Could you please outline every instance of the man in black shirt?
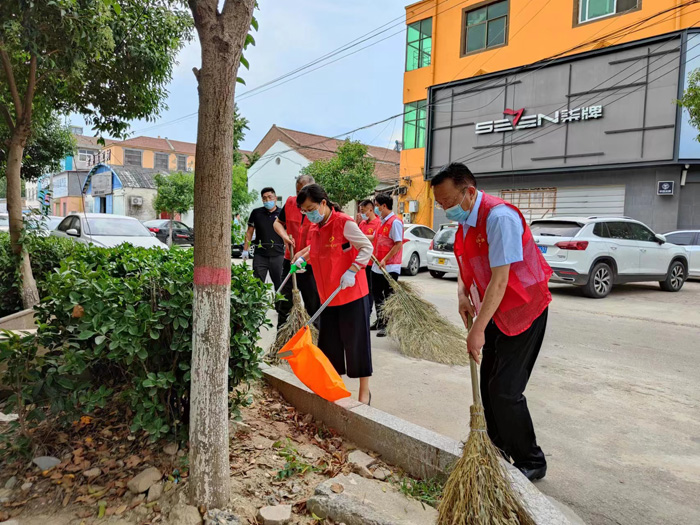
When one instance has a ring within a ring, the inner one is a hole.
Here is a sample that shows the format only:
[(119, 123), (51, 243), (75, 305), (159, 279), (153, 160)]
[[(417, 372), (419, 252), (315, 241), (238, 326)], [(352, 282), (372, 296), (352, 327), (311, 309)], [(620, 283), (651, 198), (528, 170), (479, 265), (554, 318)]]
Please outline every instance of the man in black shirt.
[(257, 208), (252, 211), (248, 221), (248, 225), (242, 258), (247, 259), (249, 255), (249, 248), (254, 232), (256, 237), (255, 244), (255, 252), (253, 262), (253, 271), (257, 278), (264, 282), (269, 274), (276, 291), (280, 287), (283, 277), (284, 243), (282, 239), (274, 230), (273, 226), (281, 211), (277, 205), (277, 198), (274, 188), (266, 187), (261, 192), (263, 207)]

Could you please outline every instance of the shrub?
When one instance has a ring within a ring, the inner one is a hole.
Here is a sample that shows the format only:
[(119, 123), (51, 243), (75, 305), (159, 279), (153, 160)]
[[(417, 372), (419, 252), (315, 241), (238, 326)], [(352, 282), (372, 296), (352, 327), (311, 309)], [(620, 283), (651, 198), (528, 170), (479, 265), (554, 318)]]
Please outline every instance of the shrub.
[[(44, 296), (46, 292), (45, 277), (51, 273), (65, 259), (71, 255), (76, 245), (72, 240), (53, 237), (43, 237), (35, 235), (24, 235), (24, 245), (29, 253), (33, 273), (36, 280), (40, 296)], [(18, 267), (16, 259), (12, 253), (9, 234), (4, 232), (0, 232), (0, 318), (22, 310), (22, 306), (20, 294)]]
[[(163, 250), (138, 248), (128, 245), (107, 249), (76, 244), (72, 256), (62, 261), (58, 269), (45, 278), (45, 298), (35, 310), (38, 322), (37, 343), (48, 351), (41, 361), (34, 359), (33, 366), (41, 368), (41, 374), (30, 382), (32, 399), (27, 402), (51, 399), (50, 408), (56, 414), (88, 413), (117, 396), (119, 400), (126, 402), (132, 411), (131, 428), (133, 432), (144, 431), (155, 440), (167, 435), (186, 440), (189, 415), (190, 366), (192, 346), (193, 250)], [(231, 303), (231, 341), (229, 366), (230, 388), (260, 378), (259, 366), (262, 350), (256, 344), (261, 326), (265, 324), (270, 300), (267, 286), (257, 280), (245, 265), (232, 266)], [(243, 400), (232, 396), (232, 408)]]

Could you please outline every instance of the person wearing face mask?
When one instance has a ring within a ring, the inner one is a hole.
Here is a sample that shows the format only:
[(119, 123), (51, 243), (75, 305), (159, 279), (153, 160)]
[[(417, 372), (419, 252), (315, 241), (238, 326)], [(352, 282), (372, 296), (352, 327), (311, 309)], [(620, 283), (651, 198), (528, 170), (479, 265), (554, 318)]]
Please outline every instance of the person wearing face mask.
[(478, 190), (476, 179), (464, 164), (454, 163), (441, 170), (432, 180), (431, 184), (436, 202), (445, 210), (448, 218), (460, 223), (455, 237), (454, 250), (459, 267), (458, 296), (459, 312), (466, 326), (468, 315), (475, 319), (467, 338), (467, 350), (480, 365), (481, 391), (489, 436), (507, 459), (512, 458), (514, 464), (531, 482), (546, 476), (547, 465), (544, 454), (538, 445), (524, 393), (544, 338), (551, 295), (547, 286), (552, 272), (535, 243), (529, 227), (521, 212), (511, 204)]
[(372, 374), (371, 342), (370, 338), (368, 286), (364, 269), (369, 261), (372, 253), (372, 244), (359, 228), (353, 218), (341, 212), (339, 206), (331, 201), (323, 188), (315, 183), (302, 187), (297, 197), (297, 203), (311, 225), (307, 237), (309, 245), (297, 254), (294, 265), (300, 268), (307, 259), (312, 266), (321, 302), (325, 302), (339, 286), (341, 290), (320, 315), (321, 320), (318, 345), (339, 374), (359, 379), (360, 386), (358, 400), (366, 404), (370, 403), (369, 379)]
[(284, 254), (284, 243), (282, 239), (274, 229), (274, 224), (280, 214), (281, 210), (277, 206), (277, 197), (274, 189), (270, 187), (262, 188), (261, 195), (263, 206), (253, 210), (248, 221), (248, 227), (242, 256), (244, 260), (249, 258), (249, 248), (255, 232), (255, 255), (253, 259), (253, 272), (258, 279), (265, 283), (268, 273), (276, 291), (279, 288), (283, 279), (282, 275)]
[[(292, 254), (305, 248), (308, 244), (307, 237), (310, 223), (302, 213), (297, 204), (297, 195), (304, 186), (316, 182), (311, 175), (300, 175), (296, 183), (296, 193), (288, 198), (273, 226), (274, 230), (284, 241), (286, 248), (282, 274), (284, 278), (290, 272)], [(297, 285), (303, 299), (304, 306), (309, 316), (313, 316), (320, 306), (319, 297), (311, 266), (307, 265), (306, 270), (296, 274)], [(278, 325), (281, 326), (287, 319), (293, 305), (292, 298), (293, 282), (289, 279), (280, 293), (285, 297), (285, 301), (280, 303), (278, 310)], [(319, 329), (320, 319), (315, 321), (315, 326)]]
[[(371, 200), (365, 200), (360, 202), (359, 207), (361, 218), (362, 219), (359, 225), (360, 230), (366, 235), (369, 240), (373, 242), (375, 235), (381, 224), (381, 220), (375, 213), (375, 209)], [(373, 261), (370, 260), (365, 270), (367, 277), (369, 289), (369, 311), (368, 315), (371, 315), (374, 302), (372, 286), (371, 272)]]
[[(386, 194), (378, 194), (375, 198), (375, 213), (380, 216), (381, 220), (380, 226), (374, 237), (374, 255), (394, 280), (398, 281), (401, 269), (404, 230), (402, 221), (393, 212), (393, 198)], [(393, 292), (391, 285), (386, 279), (381, 269), (374, 265), (372, 269), (372, 289), (378, 315), (380, 312), (384, 302)], [(377, 337), (386, 337), (386, 322), (379, 314), (376, 322), (371, 328), (378, 330)]]

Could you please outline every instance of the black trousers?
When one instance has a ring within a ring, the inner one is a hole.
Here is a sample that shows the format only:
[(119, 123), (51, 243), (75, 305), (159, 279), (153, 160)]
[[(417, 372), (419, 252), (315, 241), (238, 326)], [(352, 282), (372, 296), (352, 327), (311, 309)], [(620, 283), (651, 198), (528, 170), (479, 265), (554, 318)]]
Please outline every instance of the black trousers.
[[(284, 258), (283, 254), (272, 256), (267, 256), (255, 254), (252, 265), (254, 275), (263, 282), (265, 282), (269, 272), (275, 291), (280, 287), (283, 279), (282, 275)], [(278, 309), (278, 304), (275, 308)]]
[[(381, 329), (386, 327), (386, 321), (382, 318), (381, 309), (387, 297), (388, 297), (393, 293), (393, 289), (391, 285), (387, 280), (383, 273), (371, 272), (372, 285), (372, 291), (377, 311), (377, 328)], [(397, 282), (399, 278), (399, 274), (395, 272), (391, 272), (389, 275)]]
[[(311, 265), (307, 265), (305, 273), (297, 273), (297, 284), (303, 300), (305, 308), (309, 316), (313, 316), (320, 307), (320, 301)], [(285, 299), (284, 301), (280, 301), (277, 308), (278, 314), (278, 326), (281, 326), (287, 319), (293, 305), (292, 298), (292, 293), (293, 287), (292, 278), (290, 278), (285, 285), (281, 292)], [(284, 259), (282, 275), (284, 279), (290, 271), (291, 263), (288, 259)], [(320, 318), (315, 321), (314, 325), (318, 328), (320, 327)]]
[(368, 308), (369, 302), (367, 295), (344, 305), (327, 307), (320, 316), (321, 322), (319, 334), (318, 346), (323, 352), (340, 375), (346, 374), (351, 378), (370, 377), (373, 371), (372, 363)]
[(543, 341), (549, 309), (545, 309), (526, 331), (516, 336), (506, 336), (492, 320), (485, 331), (485, 342), (481, 366), (481, 392), (487, 424), (489, 436), (496, 446), (513, 459), (515, 467), (532, 469), (541, 467), (546, 465), (545, 455), (538, 445), (524, 392), (539, 353)]
[(371, 266), (367, 266), (365, 269), (368, 284), (369, 292), (368, 299), (369, 297), (369, 303), (368, 316), (370, 316), (374, 305), (374, 299), (372, 289), (372, 275)]

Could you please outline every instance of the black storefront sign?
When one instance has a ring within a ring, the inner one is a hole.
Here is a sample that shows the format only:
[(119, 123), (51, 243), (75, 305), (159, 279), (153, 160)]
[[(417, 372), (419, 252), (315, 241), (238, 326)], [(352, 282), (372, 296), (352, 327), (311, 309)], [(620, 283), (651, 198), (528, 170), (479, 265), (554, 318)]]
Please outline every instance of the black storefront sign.
[(674, 190), (675, 182), (673, 181), (657, 181), (657, 195), (665, 195), (671, 196), (674, 194)]

